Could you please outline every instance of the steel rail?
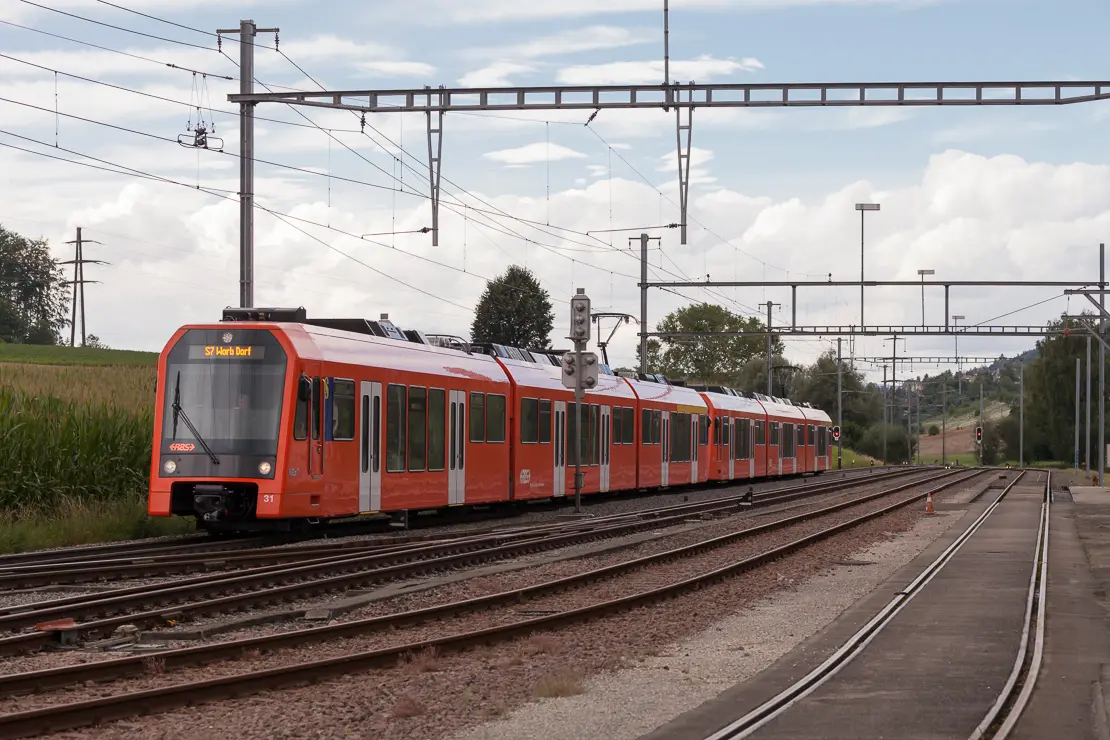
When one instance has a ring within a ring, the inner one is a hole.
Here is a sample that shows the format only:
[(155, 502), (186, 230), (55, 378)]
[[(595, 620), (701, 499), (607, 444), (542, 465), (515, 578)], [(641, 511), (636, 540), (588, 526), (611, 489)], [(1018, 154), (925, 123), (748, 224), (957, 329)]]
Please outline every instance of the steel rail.
[(995, 499), (962, 533), (908, 585), (901, 591), (878, 613), (844, 643), (834, 654), (789, 687), (728, 725), (708, 736), (705, 740), (739, 740), (747, 737), (820, 687), (865, 650), (870, 643), (893, 619), (947, 564), (954, 556), (973, 536), (1025, 474), (1023, 469)]
[[(78, 624), (70, 628), (28, 632), (0, 639), (0, 656), (38, 651), (64, 635), (73, 640), (104, 635), (122, 625), (149, 626), (185, 618), (274, 603), (357, 586), (455, 567), (459, 567), (631, 533), (641, 529), (656, 528), (666, 520), (652, 519), (551, 535), (475, 551), (469, 550), (413, 562), (409, 562), (289, 583), (290, 578), (298, 575), (305, 577), (356, 566), (381, 556), (371, 555), (337, 562), (328, 560), (319, 564), (269, 570), (261, 576), (252, 576), (278, 585), (258, 590), (226, 594), (245, 577), (234, 577), (187, 586), (173, 585), (154, 591), (141, 587), (119, 590), (129, 592), (125, 596), (58, 605), (61, 600), (49, 603), (55, 606), (37, 609), (38, 604), (31, 604), (26, 611), (0, 616), (0, 625), (9, 628), (37, 624), (48, 618), (69, 618), (89, 614), (117, 613), (126, 606), (155, 604), (158, 608), (139, 613), (129, 612)], [(216, 595), (205, 601), (163, 606), (184, 591), (186, 597)], [(931, 478), (910, 481), (894, 491), (953, 475), (958, 471), (947, 471)], [(674, 520), (686, 519), (686, 512), (673, 516)], [(842, 487), (855, 484), (837, 483)]]
[[(676, 596), (752, 569), (897, 510), (934, 493), (982, 475), (980, 470), (904, 498), (904, 499), (728, 565), (686, 579), (616, 599), (503, 625), (380, 649), (219, 678), (0, 715), (0, 738), (14, 738), (73, 728), (266, 690), (304, 684), (369, 668), (393, 665), (404, 655), (429, 647), (457, 650), (473, 644), (487, 644), (545, 628), (556, 627)], [(519, 599), (524, 595), (550, 592), (638, 567), (650, 562), (660, 562), (723, 539), (712, 540), (531, 587), (440, 606), (342, 624), (160, 653), (164, 667), (205, 662), (261, 648), (285, 647), (378, 629), (387, 624), (405, 624), (468, 609)], [(0, 677), (0, 695), (65, 685), (75, 681), (111, 678), (145, 671), (144, 657), (137, 657)], [(838, 510), (896, 492), (891, 490), (835, 506)], [(749, 535), (772, 526), (789, 526), (780, 521), (744, 531)], [(724, 536), (735, 540), (739, 533)], [(812, 513), (800, 517), (812, 518)]]
[[(1039, 545), (1034, 555), (1034, 566), (1031, 576), (1021, 640), (1013, 669), (997, 699), (984, 718), (971, 734), (968, 740), (981, 740), (988, 738), (1003, 740), (1010, 734), (1028, 702), (1036, 682), (1041, 665), (1046, 624), (1046, 594), (1048, 575), (1050, 521), (1051, 513), (1051, 470), (1047, 473), (1038, 540)], [(1030, 664), (1016, 698), (1013, 694), (1028, 660)], [(995, 732), (991, 731), (1001, 716), (1003, 720)], [(1031, 634), (1034, 638), (1031, 656), (1029, 641)]]

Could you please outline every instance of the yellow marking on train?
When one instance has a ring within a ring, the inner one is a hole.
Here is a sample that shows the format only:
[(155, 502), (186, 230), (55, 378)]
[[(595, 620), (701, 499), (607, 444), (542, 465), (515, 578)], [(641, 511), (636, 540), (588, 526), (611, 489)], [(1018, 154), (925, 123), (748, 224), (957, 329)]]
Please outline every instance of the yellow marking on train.
[(683, 405), (679, 405), (676, 412), (695, 414), (707, 413), (706, 407)]

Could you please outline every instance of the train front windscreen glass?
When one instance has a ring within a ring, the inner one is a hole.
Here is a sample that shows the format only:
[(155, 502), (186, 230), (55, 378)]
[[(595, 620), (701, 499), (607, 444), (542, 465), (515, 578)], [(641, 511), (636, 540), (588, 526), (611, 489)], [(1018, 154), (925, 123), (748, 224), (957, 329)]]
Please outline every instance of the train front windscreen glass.
[(162, 438), (162, 452), (205, 454), (204, 443), (216, 454), (275, 456), (277, 451), (287, 362), (285, 351), (269, 331), (228, 328), (224, 330), (189, 330), (169, 353), (166, 367)]

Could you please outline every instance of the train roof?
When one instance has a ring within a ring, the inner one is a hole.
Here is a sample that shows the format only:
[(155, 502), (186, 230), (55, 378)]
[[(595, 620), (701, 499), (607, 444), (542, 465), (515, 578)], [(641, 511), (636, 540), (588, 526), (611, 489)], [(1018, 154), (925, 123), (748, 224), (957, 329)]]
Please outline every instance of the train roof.
[(832, 420), (829, 414), (821, 409), (810, 406), (802, 406), (801, 409), (806, 419), (812, 421), (823, 422), (831, 424)]
[(700, 395), (706, 398), (715, 409), (760, 415), (766, 417), (766, 411), (758, 401), (746, 397), (711, 391), (701, 391)]
[(663, 402), (689, 406), (695, 406), (708, 411), (708, 406), (701, 394), (691, 388), (641, 380), (625, 377), (623, 379), (632, 389), (638, 398), (645, 401)]
[[(498, 360), (512, 379), (522, 390), (537, 389), (548, 391), (561, 391), (569, 394), (574, 392), (562, 385), (562, 371), (561, 366), (531, 362), (513, 359), (499, 358)], [(586, 391), (587, 399), (594, 397), (623, 398), (631, 400), (635, 398), (633, 391), (623, 379), (616, 376), (599, 373), (598, 384), (594, 389)]]

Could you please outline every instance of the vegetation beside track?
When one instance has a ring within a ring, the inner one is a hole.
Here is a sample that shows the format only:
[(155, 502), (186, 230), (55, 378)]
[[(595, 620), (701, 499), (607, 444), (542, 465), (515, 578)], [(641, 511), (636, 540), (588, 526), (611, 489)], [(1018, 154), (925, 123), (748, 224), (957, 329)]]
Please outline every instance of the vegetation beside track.
[(185, 534), (195, 530), (194, 522), (179, 517), (165, 518), (151, 518), (146, 515), (146, 498), (134, 492), (124, 495), (94, 499), (62, 498), (50, 512), (40, 509), (17, 509), (0, 512), (0, 553), (6, 554), (77, 545), (122, 541), (169, 535)]

